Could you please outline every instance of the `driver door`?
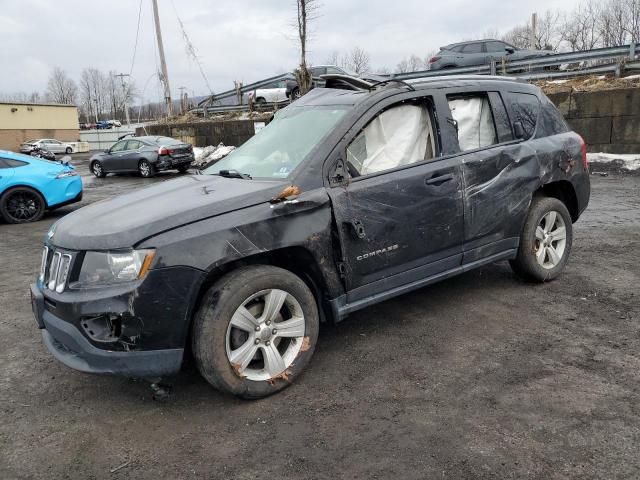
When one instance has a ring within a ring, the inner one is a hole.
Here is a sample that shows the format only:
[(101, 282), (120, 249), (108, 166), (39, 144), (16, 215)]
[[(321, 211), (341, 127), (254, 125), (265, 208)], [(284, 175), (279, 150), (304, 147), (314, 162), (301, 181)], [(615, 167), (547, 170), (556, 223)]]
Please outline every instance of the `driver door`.
[(127, 170), (127, 162), (125, 157), (127, 153), (126, 148), (127, 144), (127, 140), (121, 140), (113, 145), (109, 151), (108, 159), (105, 159), (104, 164), (105, 168), (110, 171), (120, 171)]
[(349, 172), (347, 180), (328, 189), (332, 202), (341, 244), (348, 303), (390, 290), (459, 266), (462, 260), (463, 228), (463, 208), (461, 163), (459, 158), (441, 158), (432, 97), (422, 97), (405, 102), (380, 108), (376, 113), (370, 114), (360, 130), (348, 140), (337, 162), (345, 162)]

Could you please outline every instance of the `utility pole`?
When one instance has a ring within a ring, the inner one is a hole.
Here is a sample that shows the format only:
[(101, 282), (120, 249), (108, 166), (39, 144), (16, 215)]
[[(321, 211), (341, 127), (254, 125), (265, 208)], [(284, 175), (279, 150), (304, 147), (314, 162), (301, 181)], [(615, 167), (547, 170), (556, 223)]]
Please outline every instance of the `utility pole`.
[(157, 0), (152, 0), (154, 15), (156, 35), (161, 65), (161, 79), (164, 86), (165, 100), (167, 107), (168, 116), (172, 116), (172, 102), (167, 69), (164, 52), (158, 9)]
[(180, 98), (181, 114), (185, 113), (187, 108), (186, 101), (186, 94), (183, 92), (185, 91), (187, 87), (183, 86), (177, 87), (180, 91)]
[(533, 12), (535, 13), (532, 13), (531, 21), (530, 42), (530, 48), (532, 49), (536, 49), (536, 41), (537, 19), (537, 13)]
[(130, 127), (130, 119), (128, 105), (128, 99), (129, 95), (124, 81), (124, 77), (128, 77), (131, 75), (122, 73), (114, 76), (120, 78), (123, 91), (124, 99), (124, 106), (127, 124), (128, 127)]

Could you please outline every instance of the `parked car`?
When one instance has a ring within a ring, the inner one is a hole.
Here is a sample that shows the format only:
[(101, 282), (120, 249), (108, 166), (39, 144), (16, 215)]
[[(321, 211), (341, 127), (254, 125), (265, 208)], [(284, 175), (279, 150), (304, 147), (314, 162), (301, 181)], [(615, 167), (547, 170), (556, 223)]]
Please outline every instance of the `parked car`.
[(90, 170), (96, 177), (103, 178), (109, 173), (139, 172), (142, 177), (153, 177), (157, 171), (176, 169), (181, 172), (186, 172), (194, 160), (193, 149), (191, 145), (169, 137), (157, 136), (143, 136), (141, 137), (127, 137), (117, 142), (109, 149), (102, 153), (93, 155), (90, 159)]
[[(517, 274), (540, 283), (559, 277), (569, 258), (573, 240), (572, 225), (586, 208), (591, 193), (584, 140), (571, 131), (556, 108), (535, 85), (491, 77), (466, 76), (402, 84), (393, 82), (369, 92), (318, 88), (277, 113), (263, 130), (200, 175), (183, 177), (82, 208), (58, 221), (46, 237), (39, 277), (31, 287), (33, 309), (47, 348), (62, 363), (81, 371), (141, 377), (160, 377), (178, 372), (186, 351), (192, 351), (199, 371), (215, 388), (246, 398), (264, 397), (288, 386), (304, 371), (316, 348), (320, 321), (339, 321), (355, 311), (446, 278), (501, 260), (508, 260)], [(398, 355), (405, 353), (401, 344), (395, 346)]]
[(7, 223), (22, 223), (38, 221), (46, 211), (61, 207), (81, 200), (83, 191), (82, 182), (74, 167), (65, 162), (52, 161), (7, 151), (0, 151), (0, 214)]
[(107, 122), (111, 124), (113, 128), (114, 127), (121, 127), (122, 125), (120, 121), (118, 120), (108, 120)]
[(38, 139), (36, 140), (30, 140), (22, 143), (19, 149), (21, 153), (28, 153), (37, 148), (54, 153), (65, 154), (70, 154), (74, 152), (73, 145), (66, 143), (64, 143), (54, 139)]
[(282, 80), (253, 91), (254, 92), (249, 92), (249, 98), (258, 104), (273, 103), (277, 103), (285, 101), (288, 99), (286, 92), (286, 81)]
[(429, 60), (429, 66), (431, 70), (482, 65), (488, 64), (493, 60), (500, 61), (504, 58), (509, 61), (523, 60), (525, 59), (546, 56), (553, 54), (553, 51), (541, 50), (534, 50), (520, 49), (503, 41), (491, 39), (485, 40), (471, 41), (452, 44), (442, 47), (438, 53)]
[[(311, 74), (313, 79), (312, 88), (314, 88), (320, 84), (319, 86), (323, 86), (321, 75), (330, 74), (348, 75), (353, 77), (354, 74), (334, 65), (319, 65), (310, 67)], [(285, 95), (292, 101), (301, 97), (297, 81), (294, 76), (293, 78), (286, 80), (285, 87)]]
[(98, 121), (96, 124), (96, 129), (109, 129), (113, 128), (113, 124), (109, 121)]

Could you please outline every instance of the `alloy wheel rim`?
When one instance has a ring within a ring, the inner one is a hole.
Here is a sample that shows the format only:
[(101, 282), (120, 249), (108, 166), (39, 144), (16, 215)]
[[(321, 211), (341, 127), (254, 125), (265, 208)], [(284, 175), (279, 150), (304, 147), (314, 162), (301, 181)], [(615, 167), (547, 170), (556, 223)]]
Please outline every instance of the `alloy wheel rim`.
[(93, 167), (94, 174), (99, 177), (102, 173), (102, 169), (100, 164), (99, 163), (95, 163)]
[(6, 205), (6, 210), (10, 217), (18, 221), (22, 221), (29, 220), (35, 217), (39, 209), (39, 201), (35, 195), (28, 192), (18, 192), (10, 196)]
[(539, 265), (546, 269), (551, 269), (556, 267), (561, 262), (565, 252), (566, 246), (566, 225), (562, 216), (557, 211), (548, 211), (541, 219), (535, 231), (535, 243), (534, 254)]
[(142, 162), (140, 165), (140, 171), (143, 176), (148, 176), (150, 171), (149, 165), (145, 162)]
[(303, 344), (306, 322), (300, 303), (288, 292), (277, 289), (270, 289), (257, 292), (245, 300), (235, 311), (228, 325), (226, 335), (226, 352), (228, 360), (238, 376), (254, 381), (264, 381), (272, 379), (282, 374), (292, 365)]

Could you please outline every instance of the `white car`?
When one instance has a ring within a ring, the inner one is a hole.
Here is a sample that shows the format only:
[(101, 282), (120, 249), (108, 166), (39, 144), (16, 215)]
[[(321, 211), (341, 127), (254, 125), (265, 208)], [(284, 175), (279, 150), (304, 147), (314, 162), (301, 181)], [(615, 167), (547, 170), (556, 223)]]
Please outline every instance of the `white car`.
[(269, 103), (277, 103), (287, 101), (286, 88), (286, 83), (284, 80), (275, 82), (263, 88), (261, 88), (249, 93), (250, 99), (253, 98), (253, 101), (258, 104)]
[(29, 154), (36, 146), (44, 150), (47, 150), (53, 153), (61, 153), (70, 154), (74, 152), (73, 146), (69, 144), (61, 142), (57, 140), (53, 139), (39, 139), (35, 140), (30, 140), (25, 142), (21, 144), (19, 152)]

